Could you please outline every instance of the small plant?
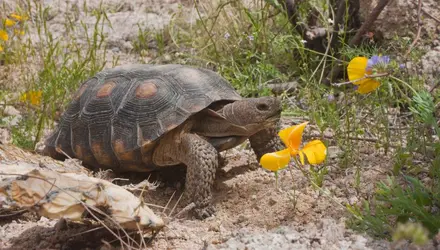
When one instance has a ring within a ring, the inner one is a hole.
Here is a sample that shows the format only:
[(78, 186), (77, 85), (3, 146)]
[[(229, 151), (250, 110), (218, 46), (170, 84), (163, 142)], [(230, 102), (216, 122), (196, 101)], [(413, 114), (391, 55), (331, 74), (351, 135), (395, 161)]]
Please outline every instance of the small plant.
[(405, 239), (415, 243), (416, 245), (420, 245), (422, 246), (427, 243), (429, 239), (428, 236), (429, 232), (420, 223), (407, 222), (405, 223), (398, 223), (397, 227), (394, 233), (393, 234), (393, 241), (398, 241), (402, 239)]
[[(402, 149), (396, 154), (396, 163), (394, 167), (394, 176), (388, 176), (387, 181), (382, 181), (377, 184), (377, 189), (372, 200), (364, 202), (362, 209), (354, 205), (349, 205), (348, 209), (354, 216), (350, 224), (355, 228), (368, 231), (376, 236), (387, 236), (390, 240), (392, 233), (396, 227), (393, 237), (396, 240), (403, 238), (409, 239), (419, 244), (427, 242), (428, 233), (423, 233), (426, 228), (431, 238), (440, 231), (440, 190), (439, 179), (440, 167), (439, 160), (440, 144), (438, 140), (440, 136), (440, 130), (433, 115), (435, 108), (431, 94), (425, 91), (418, 92), (404, 81), (398, 80), (411, 90), (413, 96), (410, 103), (410, 109), (416, 120), (433, 129), (437, 136), (437, 140), (432, 145), (436, 153), (433, 159), (431, 159), (429, 175), (433, 181), (429, 183), (425, 183), (402, 170), (402, 164), (407, 164), (412, 151), (406, 152), (412, 148)], [(380, 86), (380, 82), (372, 78), (369, 60), (363, 57), (357, 57), (351, 61), (348, 67), (348, 73), (355, 85), (359, 85), (358, 92), (364, 94), (372, 92)], [(375, 57), (372, 64), (382, 64), (382, 70), (390, 61), (388, 57)], [(376, 73), (376, 77), (389, 76), (388, 72), (383, 73)], [(413, 221), (420, 224), (411, 224)]]
[[(303, 48), (304, 46), (299, 36), (295, 34), (284, 24), (289, 23), (286, 15), (272, 8), (270, 4), (262, 0), (257, 0), (253, 2), (262, 8), (249, 8), (241, 1), (229, 1), (216, 6), (208, 1), (197, 3), (195, 6), (199, 19), (194, 25), (189, 25), (183, 22), (179, 22), (179, 18), (184, 18), (186, 13), (176, 14), (173, 27), (170, 31), (171, 39), (191, 60), (191, 62), (200, 66), (214, 69), (225, 78), (244, 96), (261, 96), (271, 94), (267, 83), (287, 81), (301, 70), (298, 65), (307, 67), (306, 63), (302, 64), (305, 58), (293, 58), (290, 52), (293, 48)], [(201, 10), (211, 10), (209, 15), (200, 15)]]
[[(13, 143), (32, 150), (36, 144), (41, 139), (43, 129), (52, 127), (53, 121), (58, 114), (62, 111), (72, 95), (84, 80), (103, 69), (106, 59), (105, 37), (103, 35), (103, 24), (108, 21), (106, 13), (98, 9), (85, 14), (95, 16), (96, 21), (92, 27), (86, 25), (80, 21), (81, 25), (76, 25), (69, 15), (65, 16), (66, 33), (56, 38), (47, 24), (49, 9), (44, 7), (37, 1), (29, 1), (26, 6), (33, 6), (34, 10), (33, 22), (38, 38), (34, 41), (31, 36), (22, 39), (20, 43), (11, 44), (11, 40), (14, 36), (12, 30), (23, 30), (27, 14), (11, 15), (10, 20), (17, 20), (13, 25), (10, 21), (6, 22), (8, 30), (9, 39), (4, 52), (0, 52), (0, 56), (5, 62), (17, 64), (16, 68), (21, 69), (20, 80), (23, 86), (19, 87), (20, 96), (17, 101), (24, 109), (25, 120), (12, 133)], [(29, 72), (25, 68), (27, 63), (35, 65), (36, 72)], [(84, 34), (85, 44), (81, 43), (78, 38), (78, 34)], [(30, 139), (34, 142), (29, 143)]]
[(12, 13), (2, 20), (0, 24), (0, 64), (9, 64), (13, 62), (16, 57), (14, 50), (17, 46), (16, 42), (20, 40), (25, 33), (24, 28), (27, 20), (27, 16), (23, 14)]
[(386, 236), (390, 238), (397, 223), (418, 222), (429, 231), (430, 238), (438, 233), (440, 228), (440, 214), (438, 209), (440, 198), (438, 191), (426, 186), (418, 179), (408, 176), (403, 176), (403, 183), (399, 183), (395, 177), (388, 177), (386, 182), (381, 181), (377, 185), (377, 189), (374, 198), (374, 206), (368, 202), (365, 202), (362, 211), (359, 207), (353, 206), (348, 206), (349, 210), (354, 214), (356, 219), (350, 222), (351, 226), (355, 228), (367, 231), (378, 237)]

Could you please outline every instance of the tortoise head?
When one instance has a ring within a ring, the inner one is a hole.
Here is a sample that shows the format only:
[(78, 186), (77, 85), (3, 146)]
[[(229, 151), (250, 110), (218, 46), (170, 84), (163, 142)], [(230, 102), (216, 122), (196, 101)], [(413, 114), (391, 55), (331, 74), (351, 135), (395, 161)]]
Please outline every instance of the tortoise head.
[(279, 121), (281, 113), (281, 103), (279, 99), (275, 97), (260, 97), (258, 98), (248, 98), (230, 103), (226, 105), (220, 110), (216, 111), (219, 113), (231, 124), (241, 127), (245, 128), (251, 135), (263, 129), (267, 128), (272, 127)]

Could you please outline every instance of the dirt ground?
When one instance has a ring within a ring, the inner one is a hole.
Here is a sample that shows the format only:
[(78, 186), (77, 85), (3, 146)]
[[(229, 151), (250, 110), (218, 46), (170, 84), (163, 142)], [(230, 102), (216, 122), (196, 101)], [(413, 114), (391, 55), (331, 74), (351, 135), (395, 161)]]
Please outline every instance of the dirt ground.
[[(149, 246), (154, 249), (390, 249), (390, 243), (380, 240), (375, 240), (365, 235), (354, 232), (346, 228), (345, 223), (348, 215), (344, 204), (357, 204), (360, 198), (367, 198), (374, 191), (374, 183), (385, 176), (386, 172), (393, 166), (389, 157), (367, 142), (358, 142), (363, 144), (361, 154), (356, 164), (361, 170), (361, 186), (355, 187), (355, 168), (343, 170), (336, 166), (339, 159), (338, 149), (330, 144), (328, 165), (329, 173), (325, 178), (323, 190), (317, 190), (311, 187), (308, 181), (299, 170), (283, 171), (279, 174), (278, 185), (276, 185), (274, 174), (260, 168), (247, 144), (228, 151), (223, 154), (227, 164), (217, 172), (214, 194), (214, 202), (217, 212), (214, 216), (202, 221), (185, 214), (180, 219), (174, 216), (183, 208), (179, 206), (170, 214), (182, 190), (184, 173), (183, 169), (170, 169), (167, 174), (158, 176), (162, 183), (156, 190), (147, 192), (145, 199), (148, 203), (164, 207), (173, 196), (163, 216), (167, 222), (165, 229), (158, 233)], [(104, 229), (92, 230), (90, 226), (38, 217), (31, 212), (0, 218), (0, 249), (110, 249), (119, 242)], [(120, 1), (113, 0), (104, 2), (112, 12), (108, 15), (114, 29), (107, 29), (109, 56), (120, 55), (120, 64), (148, 62), (129, 53), (131, 48), (130, 43), (138, 33), (136, 22), (160, 28), (170, 21), (173, 11), (178, 10), (180, 1), (174, 0), (158, 1), (152, 0)], [(53, 17), (49, 23), (51, 30), (56, 31), (62, 29), (61, 21), (64, 14), (69, 10), (67, 1), (46, 0), (45, 5), (50, 6)], [(10, 137), (7, 130), (0, 128), (0, 141), (7, 142)], [(137, 174), (128, 181), (134, 183), (149, 177)], [(283, 126), (293, 125), (293, 121), (287, 117), (282, 119)], [(15, 0), (5, 0), (6, 7), (12, 9), (15, 4)], [(88, 1), (89, 8), (97, 8), (99, 1)], [(81, 8), (84, 1), (77, 0), (68, 2)], [(313, 126), (309, 126), (305, 133), (309, 135), (313, 132)], [(161, 214), (163, 209), (151, 207), (156, 213)], [(85, 19), (84, 23), (93, 24), (93, 20)], [(37, 163), (42, 156), (34, 156)], [(186, 7), (192, 1), (183, 1)], [(192, 14), (188, 14), (188, 20), (192, 19)], [(127, 184), (123, 180), (119, 184)]]
[[(389, 244), (384, 241), (377, 241), (347, 229), (344, 223), (348, 215), (344, 207), (346, 203), (357, 203), (359, 198), (371, 194), (375, 183), (389, 167), (385, 156), (375, 152), (367, 144), (360, 163), (361, 169), (361, 187), (354, 188), (354, 172), (338, 170), (335, 166), (338, 156), (336, 147), (329, 147), (329, 173), (324, 182), (324, 190), (314, 190), (299, 170), (293, 170), (293, 179), (289, 171), (282, 171), (279, 175), (278, 186), (276, 187), (274, 174), (259, 167), (253, 154), (246, 143), (240, 147), (224, 152), (225, 165), (218, 170), (214, 193), (214, 201), (217, 212), (215, 216), (202, 221), (193, 218), (191, 214), (183, 214), (182, 219), (174, 216), (183, 208), (179, 206), (170, 214), (182, 190), (184, 183), (184, 168), (172, 168), (155, 177), (163, 183), (154, 191), (149, 191), (145, 198), (147, 203), (165, 207), (175, 191), (177, 191), (163, 215), (167, 223), (166, 228), (157, 234), (150, 246), (154, 249), (389, 249)], [(0, 221), (0, 247), (19, 249), (76, 249), (83, 248), (94, 249), (106, 246), (102, 241), (117, 243), (111, 235), (104, 229), (89, 232), (91, 226), (62, 222), (41, 218), (31, 213), (24, 214)], [(129, 179), (132, 184), (149, 177), (136, 174), (136, 176), (117, 176)], [(283, 118), (283, 127), (293, 124), (292, 119)], [(52, 160), (35, 154), (35, 162), (41, 159)], [(159, 215), (164, 210), (151, 207)], [(310, 129), (306, 133), (311, 134)]]

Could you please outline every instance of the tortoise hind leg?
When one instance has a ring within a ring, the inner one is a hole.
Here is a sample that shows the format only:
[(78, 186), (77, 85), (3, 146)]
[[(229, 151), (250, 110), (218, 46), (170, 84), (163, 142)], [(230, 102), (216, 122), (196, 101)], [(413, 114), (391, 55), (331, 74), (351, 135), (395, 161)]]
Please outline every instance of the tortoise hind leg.
[(154, 160), (157, 165), (170, 165), (178, 162), (186, 165), (187, 169), (184, 196), (184, 200), (189, 203), (194, 201), (196, 215), (200, 220), (210, 216), (215, 213), (212, 203), (212, 188), (214, 183), (215, 175), (218, 165), (218, 152), (210, 143), (195, 134), (183, 133), (177, 143), (171, 141), (172, 137), (164, 138), (160, 143), (153, 156)]
[(277, 127), (272, 127), (274, 128), (270, 128), (262, 130), (253, 135), (249, 138), (250, 144), (252, 148), (256, 155), (258, 161), (260, 161), (260, 158), (266, 153), (268, 153), (280, 150), (284, 148), (284, 144), (283, 143), (280, 139), (277, 133)]

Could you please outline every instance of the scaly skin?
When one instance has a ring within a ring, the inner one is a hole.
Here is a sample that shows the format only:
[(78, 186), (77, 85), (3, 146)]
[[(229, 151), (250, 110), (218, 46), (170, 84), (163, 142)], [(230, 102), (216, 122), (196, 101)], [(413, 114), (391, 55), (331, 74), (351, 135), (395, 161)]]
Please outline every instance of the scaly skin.
[(280, 139), (277, 133), (277, 131), (278, 131), (276, 126), (272, 127), (274, 128), (270, 128), (263, 130), (262, 130), (253, 135), (249, 138), (250, 144), (256, 155), (258, 161), (260, 161), (261, 157), (266, 153), (268, 153), (280, 150), (284, 148), (285, 147), (283, 143)]
[(195, 214), (199, 219), (203, 219), (214, 214), (215, 211), (212, 205), (212, 189), (214, 182), (216, 171), (219, 165), (218, 151), (207, 141), (198, 135), (189, 132), (183, 126), (182, 129), (178, 129), (167, 134), (160, 142), (154, 153), (153, 157), (156, 165), (160, 166), (173, 165), (180, 163), (184, 164), (187, 168), (184, 195), (183, 199), (185, 204), (195, 203)]
[(195, 212), (197, 216), (202, 219), (211, 216), (215, 211), (211, 204), (212, 196), (212, 187), (214, 183), (215, 175), (218, 164), (218, 153), (214, 147), (205, 140), (194, 134), (183, 134), (181, 140), (179, 147), (178, 158), (182, 162), (187, 166), (187, 171), (184, 195), (184, 199), (188, 201), (192, 201), (196, 204)]

